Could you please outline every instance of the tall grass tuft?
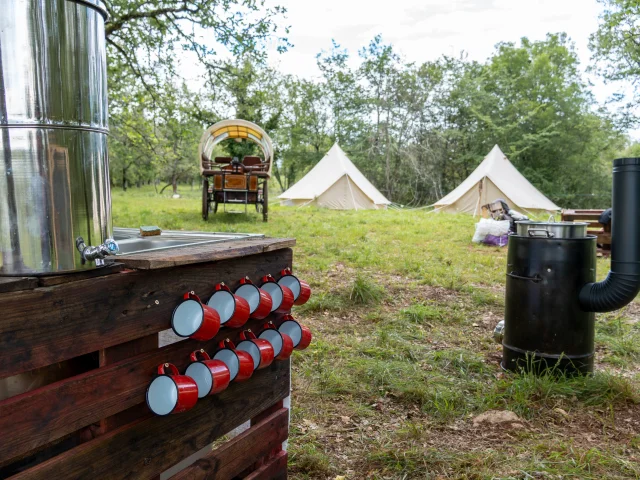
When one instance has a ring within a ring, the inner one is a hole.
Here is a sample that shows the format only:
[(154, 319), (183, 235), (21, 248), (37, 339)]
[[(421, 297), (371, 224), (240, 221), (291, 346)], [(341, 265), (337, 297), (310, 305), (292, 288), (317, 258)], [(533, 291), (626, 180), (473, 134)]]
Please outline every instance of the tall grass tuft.
[(373, 281), (360, 274), (357, 274), (353, 282), (348, 300), (357, 305), (371, 305), (379, 303), (383, 299), (384, 293), (383, 289)]

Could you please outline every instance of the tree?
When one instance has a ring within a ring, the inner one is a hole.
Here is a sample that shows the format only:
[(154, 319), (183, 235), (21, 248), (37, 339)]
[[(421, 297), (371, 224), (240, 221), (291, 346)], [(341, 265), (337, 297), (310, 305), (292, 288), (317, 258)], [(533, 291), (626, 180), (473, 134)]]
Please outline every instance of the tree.
[(119, 184), (125, 192), (132, 183), (139, 184), (144, 181), (150, 181), (155, 179), (154, 162), (158, 141), (155, 135), (153, 122), (146, 118), (144, 110), (138, 105), (131, 104), (131, 108), (119, 115), (112, 117), (109, 140), (110, 166), (112, 184)]
[(561, 205), (600, 206), (607, 202), (610, 195), (609, 160), (624, 140), (606, 111), (598, 107), (581, 76), (578, 59), (572, 43), (565, 34), (549, 34), (545, 40), (535, 42), (524, 38), (518, 43), (499, 43), (493, 56), (483, 63), (469, 62), (463, 54), (459, 58), (445, 57), (418, 66), (405, 61), (378, 35), (359, 54), (359, 64), (354, 66), (348, 52), (334, 42), (331, 50), (317, 56), (322, 78), (317, 83), (288, 78), (283, 122), (275, 135), (279, 138), (287, 184), (304, 174), (322, 155), (317, 146), (323, 144), (324, 151), (336, 139), (364, 174), (392, 200), (402, 204), (421, 205), (438, 199), (465, 179), (497, 142), (524, 175), (535, 185)]
[(395, 115), (401, 115), (402, 106), (397, 95), (401, 80), (401, 71), (402, 67), (399, 55), (394, 52), (391, 45), (383, 43), (381, 36), (377, 35), (366, 48), (361, 49), (360, 54), (362, 62), (358, 70), (358, 76), (363, 82), (364, 103), (366, 104), (368, 113), (373, 116), (373, 122), (371, 130), (368, 134), (367, 156), (370, 163), (380, 157), (384, 166), (384, 190), (387, 196), (393, 197), (395, 181), (392, 177), (397, 150), (397, 139), (392, 131), (397, 125)]
[(332, 136), (335, 141), (341, 143), (346, 143), (360, 132), (365, 124), (362, 114), (362, 90), (357, 75), (349, 66), (349, 53), (334, 41), (332, 41), (332, 49), (328, 52), (322, 52), (317, 55), (317, 64), (323, 76), (324, 83), (323, 87), (331, 114), (332, 128)]
[(509, 43), (498, 44), (496, 53), (484, 68), (478, 79), (482, 87), (482, 94), (476, 98), (471, 110), (483, 124), (480, 132), (484, 141), (489, 143), (482, 149), (486, 152), (493, 143), (499, 143), (520, 171), (536, 186), (557, 203), (574, 205), (585, 196), (594, 194), (601, 196), (601, 201), (609, 197), (610, 181), (607, 161), (620, 144), (621, 137), (604, 110), (596, 109), (594, 100), (581, 77), (578, 58), (573, 45), (565, 34), (548, 34), (544, 41), (533, 42), (523, 37), (519, 46)]
[[(112, 181), (125, 189), (133, 182), (163, 177), (177, 192), (177, 183), (195, 175), (197, 168), (195, 149), (203, 129), (221, 117), (217, 110), (228, 110), (217, 96), (221, 79), (234, 73), (229, 71), (230, 64), (217, 53), (222, 49), (233, 55), (260, 61), (264, 58), (265, 40), (275, 38), (281, 52), (289, 46), (286, 38), (278, 37), (280, 30), (276, 21), (286, 13), (282, 7), (266, 8), (264, 0), (103, 0), (110, 17), (105, 27), (108, 55), (109, 100), (112, 134), (110, 141)], [(182, 52), (192, 52), (203, 70), (209, 88), (200, 92), (189, 92), (180, 75)]]
[(189, 100), (191, 93), (184, 84), (179, 88), (165, 88), (165, 98), (156, 117), (155, 136), (157, 143), (155, 154), (156, 167), (160, 173), (161, 177), (167, 179), (167, 183), (161, 192), (170, 185), (174, 195), (178, 193), (178, 183), (192, 178), (198, 173), (197, 158), (197, 150), (203, 129), (202, 125), (191, 117), (189, 109)]
[[(285, 9), (278, 6), (266, 8), (263, 0), (103, 0), (110, 17), (105, 29), (110, 72), (126, 72), (136, 78), (156, 100), (160, 99), (157, 90), (162, 87), (166, 78), (174, 78), (177, 74), (176, 68), (180, 52), (193, 52), (206, 71), (210, 81), (215, 80), (220, 72), (224, 70), (223, 62), (218, 53), (218, 48), (224, 48), (235, 57), (249, 53), (259, 56), (264, 56), (263, 46), (266, 40), (274, 37), (280, 30), (275, 20), (287, 13)], [(285, 37), (276, 37), (279, 51), (285, 51), (289, 45)]]
[(324, 85), (311, 81), (290, 76), (284, 79), (284, 96), (281, 126), (274, 134), (280, 147), (281, 165), (277, 164), (274, 172), (281, 189), (285, 190), (295, 182), (296, 178), (303, 175), (324, 156), (325, 152), (331, 147), (329, 107), (326, 100)]
[(600, 18), (600, 24), (597, 32), (590, 36), (590, 46), (592, 50), (596, 69), (607, 81), (629, 80), (634, 84), (637, 96), (640, 96), (640, 0), (598, 0), (605, 8)]

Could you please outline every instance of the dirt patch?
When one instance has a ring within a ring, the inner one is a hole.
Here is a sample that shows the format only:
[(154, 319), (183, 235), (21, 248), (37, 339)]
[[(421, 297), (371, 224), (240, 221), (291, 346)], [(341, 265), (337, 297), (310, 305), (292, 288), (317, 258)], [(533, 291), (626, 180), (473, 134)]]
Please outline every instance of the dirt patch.
[[(346, 401), (317, 406), (319, 415), (312, 420), (304, 419), (299, 427), (305, 436), (311, 435), (331, 460), (332, 474), (304, 472), (305, 478), (332, 479), (337, 475), (343, 475), (348, 479), (371, 478), (424, 478), (424, 470), (417, 468), (414, 474), (399, 475), (390, 472), (395, 451), (400, 463), (407, 452), (416, 457), (432, 463), (435, 451), (443, 458), (443, 465), (428, 465), (431, 469), (440, 470), (443, 478), (460, 478), (459, 467), (455, 465), (447, 467), (447, 463), (456, 458), (477, 458), (479, 471), (483, 458), (499, 453), (505, 457), (521, 461), (534, 450), (538, 451), (537, 456), (557, 455), (566, 448), (577, 451), (616, 451), (624, 455), (625, 461), (640, 462), (640, 449), (635, 440), (640, 432), (640, 409), (634, 406), (617, 410), (613, 421), (598, 410), (569, 411), (559, 408), (552, 409), (542, 417), (527, 421), (508, 411), (491, 411), (469, 418), (457, 419), (445, 425), (434, 424), (429, 417), (414, 407), (407, 407), (388, 398), (380, 398), (374, 402), (366, 416), (356, 415)], [(504, 466), (491, 474), (512, 475), (512, 467)], [(292, 470), (295, 478), (295, 465)], [(485, 478), (480, 476), (468, 478)]]
[(513, 412), (506, 410), (489, 410), (478, 415), (472, 419), (472, 423), (475, 428), (497, 428), (509, 430), (518, 429), (525, 429), (525, 422)]

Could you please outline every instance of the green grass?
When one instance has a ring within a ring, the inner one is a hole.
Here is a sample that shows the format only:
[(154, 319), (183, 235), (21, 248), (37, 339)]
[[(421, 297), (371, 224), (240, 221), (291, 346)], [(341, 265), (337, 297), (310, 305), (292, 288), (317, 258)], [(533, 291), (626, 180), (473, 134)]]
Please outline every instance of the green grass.
[[(201, 219), (200, 190), (181, 187), (182, 198), (174, 199), (169, 195), (158, 196), (150, 186), (125, 192), (113, 190), (114, 225), (137, 228), (141, 225), (157, 224), (164, 229), (262, 233), (280, 237), (295, 236), (298, 241), (296, 267), (316, 277), (339, 262), (362, 273), (396, 274), (409, 277), (425, 285), (441, 286), (458, 290), (471, 283), (490, 285), (503, 282), (503, 251), (469, 244), (474, 221), (469, 216), (443, 216), (420, 211), (397, 212), (391, 211), (349, 211), (345, 212), (308, 208), (288, 208), (270, 205), (269, 223), (263, 223), (260, 215), (250, 210), (249, 215), (226, 213), (211, 215), (207, 223)], [(464, 263), (460, 263), (460, 257), (464, 257)], [(472, 269), (464, 265), (474, 264)], [(232, 206), (237, 211), (241, 206)]]
[[(491, 331), (504, 312), (505, 250), (471, 244), (475, 219), (468, 216), (439, 215), (421, 211), (375, 211), (341, 212), (309, 208), (297, 209), (272, 205), (268, 224), (257, 214), (216, 214), (205, 223), (200, 216), (200, 190), (182, 186), (180, 199), (156, 195), (152, 188), (113, 193), (115, 225), (130, 227), (155, 223), (165, 229), (264, 233), (276, 237), (295, 237), (294, 267), (297, 274), (309, 281), (314, 292), (309, 302), (294, 313), (315, 332), (311, 347), (294, 355), (293, 398), (289, 468), (294, 479), (357, 478), (519, 478), (640, 478), (640, 436), (626, 432), (626, 418), (640, 408), (640, 322), (629, 309), (598, 316), (596, 334), (598, 368), (594, 376), (574, 378), (504, 374), (499, 367), (500, 347), (491, 339)], [(472, 430), (471, 417), (490, 409), (512, 410), (529, 426), (521, 432), (496, 432), (487, 441), (485, 432)], [(607, 260), (598, 260), (598, 276), (602, 278), (608, 269)], [(592, 440), (586, 443), (581, 425), (589, 426)], [(569, 421), (558, 419), (557, 408), (568, 413)]]
[(596, 330), (600, 340), (607, 351), (606, 362), (617, 367), (624, 368), (629, 365), (640, 362), (640, 323), (636, 322), (635, 323), (629, 322), (626, 316), (626, 309), (620, 311), (607, 314), (602, 316), (596, 326)]
[(349, 299), (354, 305), (372, 305), (380, 303), (384, 295), (383, 289), (370, 279), (358, 273), (352, 283)]

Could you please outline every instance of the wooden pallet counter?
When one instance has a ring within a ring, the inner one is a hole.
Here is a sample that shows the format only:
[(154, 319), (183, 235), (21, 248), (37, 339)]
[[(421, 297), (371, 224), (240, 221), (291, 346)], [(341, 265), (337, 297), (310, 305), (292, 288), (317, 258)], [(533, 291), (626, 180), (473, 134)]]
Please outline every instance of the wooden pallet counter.
[[(200, 399), (194, 408), (184, 413), (160, 417), (152, 415), (145, 404), (145, 391), (159, 363), (171, 362), (183, 372), (189, 362), (189, 352), (202, 348), (213, 354), (219, 341), (227, 338), (236, 341), (241, 330), (222, 329), (215, 338), (205, 343), (189, 339), (177, 341), (167, 334), (172, 312), (186, 291), (194, 291), (205, 299), (213, 293), (215, 284), (224, 282), (233, 288), (245, 275), (255, 280), (292, 266), (292, 239), (260, 238), (137, 254), (118, 258), (118, 263), (94, 271), (47, 277), (0, 278), (0, 461), (0, 478), (31, 479), (71, 478), (112, 479), (154, 479), (178, 464), (187, 467), (171, 474), (177, 479), (286, 478), (286, 453), (279, 448), (288, 435), (288, 410), (281, 406), (290, 391), (290, 361), (275, 362), (268, 368), (257, 371), (247, 382), (233, 383), (222, 393)], [(240, 435), (206, 452), (207, 446), (249, 420), (252, 426)], [(264, 321), (250, 320), (244, 328), (259, 330)], [(278, 325), (279, 317), (270, 318)]]

